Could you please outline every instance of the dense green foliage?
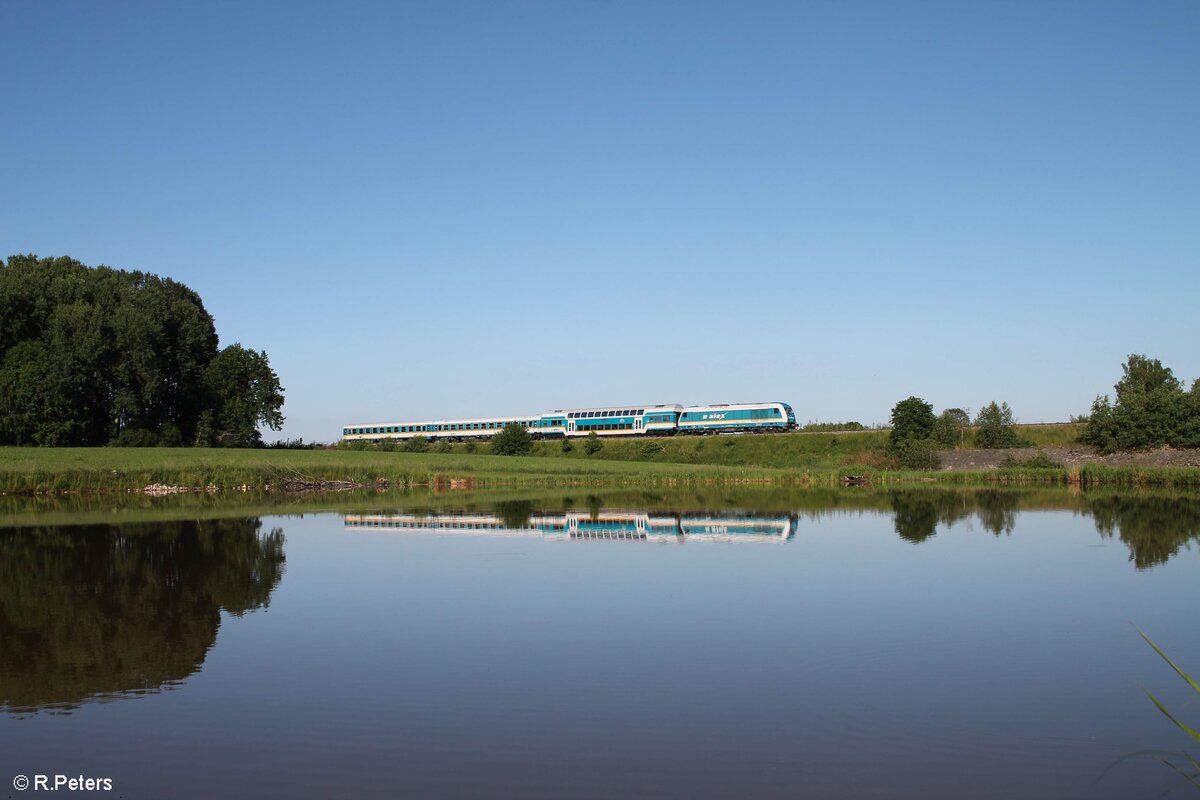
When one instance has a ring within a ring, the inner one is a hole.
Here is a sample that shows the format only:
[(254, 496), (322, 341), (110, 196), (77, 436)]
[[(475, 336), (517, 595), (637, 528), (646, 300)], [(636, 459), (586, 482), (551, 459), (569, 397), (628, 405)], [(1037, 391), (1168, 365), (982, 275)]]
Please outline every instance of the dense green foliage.
[(1019, 438), (1016, 432), (1013, 412), (1006, 402), (999, 404), (993, 401), (979, 411), (976, 420), (976, 446), (986, 449), (1011, 448), (1019, 445)]
[(595, 431), (591, 431), (585, 439), (583, 448), (585, 453), (589, 456), (594, 455), (602, 450), (604, 445)]
[(532, 440), (525, 427), (516, 423), (508, 423), (491, 439), (491, 449), (494, 454), (512, 456), (528, 454), (532, 446)]
[(86, 266), (70, 258), (45, 258), (20, 254), (0, 263), (0, 444), (56, 446), (118, 444), (135, 446), (209, 444), (248, 445), (261, 443), (256, 425), (278, 429), (282, 423), (283, 390), (264, 353), (233, 345), (219, 351), (214, 323), (198, 295), (183, 284), (147, 273)]
[(1116, 401), (1112, 403), (1108, 396), (1096, 397), (1080, 440), (1106, 453), (1129, 449), (1143, 449), (1168, 445), (1181, 448), (1200, 447), (1200, 379), (1193, 382), (1190, 391), (1185, 391), (1182, 382), (1158, 360), (1133, 353), (1123, 366), (1123, 378), (1115, 385)]
[(893, 408), (891, 414), (892, 429), (889, 437), (888, 451), (904, 467), (912, 469), (936, 469), (940, 464), (936, 453), (937, 445), (933, 437), (937, 421), (931, 404), (920, 398), (913, 396), (897, 403)]
[(932, 437), (941, 449), (951, 449), (965, 443), (966, 433), (971, 424), (969, 413), (965, 410), (960, 408), (945, 409), (938, 417), (933, 430)]

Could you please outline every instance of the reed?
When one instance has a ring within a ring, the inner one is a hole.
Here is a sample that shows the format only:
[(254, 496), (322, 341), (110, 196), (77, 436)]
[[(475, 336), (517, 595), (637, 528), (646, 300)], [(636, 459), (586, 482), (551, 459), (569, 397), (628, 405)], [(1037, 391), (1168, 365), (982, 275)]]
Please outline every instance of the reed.
[[(1186, 765), (1179, 764), (1160, 756), (1161, 761), (1174, 770), (1196, 787), (1200, 789), (1200, 761), (1184, 753), (1176, 754), (1186, 760)], [(1162, 714), (1196, 742), (1200, 743), (1200, 731), (1184, 722), (1167, 708), (1158, 698), (1147, 690), (1144, 690), (1149, 698)], [(1200, 682), (1193, 678), (1176, 664), (1141, 630), (1136, 630), (1146, 642), (1190, 687), (1196, 694), (1200, 696)]]

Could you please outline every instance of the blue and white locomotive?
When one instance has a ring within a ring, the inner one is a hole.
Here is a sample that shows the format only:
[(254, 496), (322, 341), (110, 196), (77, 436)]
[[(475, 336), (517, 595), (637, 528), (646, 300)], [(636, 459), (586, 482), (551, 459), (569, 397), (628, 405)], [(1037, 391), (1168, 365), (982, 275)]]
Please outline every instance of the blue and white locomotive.
[(780, 402), (770, 403), (722, 404), (707, 406), (692, 406), (685, 408), (678, 422), (678, 431), (682, 433), (703, 433), (773, 431), (788, 430), (797, 427), (794, 413), (789, 404)]
[(411, 439), (416, 438), (457, 440), (492, 437), (508, 424), (521, 425), (535, 438), (603, 436), (628, 436), (783, 431), (794, 429), (796, 425), (794, 413), (788, 404), (776, 402), (686, 407), (676, 404), (560, 409), (546, 412), (540, 415), (354, 424), (343, 427), (343, 440)]

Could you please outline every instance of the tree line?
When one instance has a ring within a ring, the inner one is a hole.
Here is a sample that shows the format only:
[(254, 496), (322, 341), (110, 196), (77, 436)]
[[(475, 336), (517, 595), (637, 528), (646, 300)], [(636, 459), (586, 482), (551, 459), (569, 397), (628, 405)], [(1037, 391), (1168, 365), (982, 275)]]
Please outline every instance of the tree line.
[(261, 446), (260, 425), (276, 430), (282, 426), (283, 389), (265, 353), (235, 343), (219, 349), (216, 328), (199, 295), (184, 284), (146, 272), (87, 266), (69, 257), (41, 258), (31, 254), (13, 256), (0, 263), (0, 445), (79, 446)]
[[(1123, 366), (1123, 376), (1115, 386), (1116, 401), (1105, 395), (1096, 398), (1088, 415), (1072, 419), (1085, 424), (1078, 441), (1095, 447), (1102, 453), (1159, 447), (1200, 448), (1200, 379), (1195, 380), (1189, 390), (1160, 360), (1132, 353)], [(975, 446), (981, 448), (1012, 448), (1028, 445), (1018, 435), (1013, 411), (1006, 402), (992, 402), (980, 410), (972, 423), (969, 413), (962, 408), (949, 408), (935, 416), (931, 403), (913, 395), (897, 403), (892, 409), (888, 453), (902, 466), (917, 469), (930, 469), (939, 467), (936, 451), (965, 444), (969, 435)]]

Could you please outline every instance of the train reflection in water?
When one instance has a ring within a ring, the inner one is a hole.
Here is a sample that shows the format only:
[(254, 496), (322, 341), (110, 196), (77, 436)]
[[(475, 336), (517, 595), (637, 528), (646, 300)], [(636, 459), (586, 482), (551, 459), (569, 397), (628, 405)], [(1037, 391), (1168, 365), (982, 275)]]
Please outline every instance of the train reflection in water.
[(607, 511), (594, 514), (587, 512), (571, 512), (543, 515), (533, 514), (518, 522), (493, 514), (471, 513), (345, 515), (344, 528), (352, 530), (390, 529), (433, 533), (514, 536), (538, 536), (553, 540), (605, 540), (675, 542), (694, 541), (784, 543), (793, 537), (796, 525), (795, 515), (775, 515), (771, 516), (698, 514), (688, 515), (653, 514), (634, 511)]

